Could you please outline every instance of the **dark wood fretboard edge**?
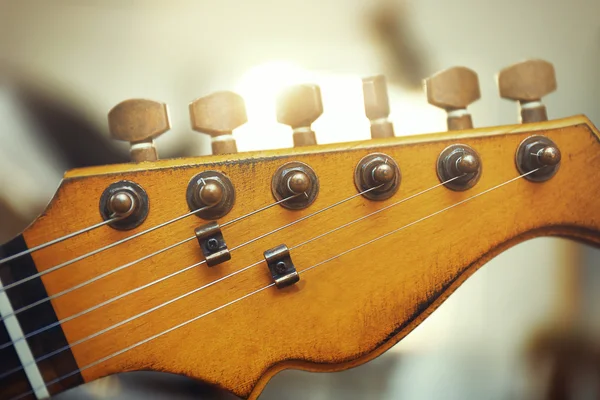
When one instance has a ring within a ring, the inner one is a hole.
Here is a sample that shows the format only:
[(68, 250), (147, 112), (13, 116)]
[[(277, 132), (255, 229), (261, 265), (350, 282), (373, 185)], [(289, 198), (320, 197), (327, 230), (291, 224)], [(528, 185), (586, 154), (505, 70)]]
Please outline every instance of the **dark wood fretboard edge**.
[[(45, 382), (49, 382), (68, 374), (77, 373), (48, 386), (49, 394), (56, 394), (79, 385), (84, 382), (71, 350), (67, 349), (45, 360), (38, 362), (38, 367)], [(57, 322), (58, 318), (50, 302), (46, 302), (16, 315), (24, 335)], [(26, 339), (35, 359), (69, 345), (60, 324), (46, 331)], [(25, 283), (6, 290), (7, 295), (14, 310), (18, 309), (48, 296), (41, 278), (37, 277)], [(0, 278), (5, 286), (38, 273), (36, 266), (32, 257), (28, 254), (17, 258), (0, 266)], [(20, 370), (0, 380), (0, 399), (10, 399), (25, 392), (33, 391), (24, 371)], [(14, 346), (0, 350), (0, 375), (14, 368), (19, 368), (21, 364)], [(22, 234), (6, 244), (0, 246), (0, 259), (19, 253), (28, 249)], [(0, 345), (11, 341), (3, 322), (0, 326)]]

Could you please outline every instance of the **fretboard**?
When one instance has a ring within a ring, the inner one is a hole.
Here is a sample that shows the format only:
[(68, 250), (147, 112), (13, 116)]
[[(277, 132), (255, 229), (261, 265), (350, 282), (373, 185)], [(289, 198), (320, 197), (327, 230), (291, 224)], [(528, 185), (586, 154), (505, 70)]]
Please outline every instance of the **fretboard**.
[[(55, 394), (83, 383), (81, 375), (77, 374), (47, 387), (45, 384), (60, 376), (76, 371), (78, 367), (70, 350), (63, 351), (51, 357), (41, 360), (44, 356), (68, 345), (62, 329), (59, 325), (24, 339), (22, 338), (43, 327), (57, 322), (57, 317), (50, 301), (13, 315), (14, 311), (33, 303), (48, 296), (41, 279), (38, 277), (1, 293), (0, 305), (3, 317), (0, 326), (0, 399), (27, 398), (43, 398), (49, 394)], [(4, 286), (38, 273), (33, 259), (29, 254), (0, 265), (0, 278)], [(27, 249), (26, 243), (21, 235), (0, 247), (0, 259), (13, 255)], [(30, 394), (24, 397), (19, 397), (29, 392)]]

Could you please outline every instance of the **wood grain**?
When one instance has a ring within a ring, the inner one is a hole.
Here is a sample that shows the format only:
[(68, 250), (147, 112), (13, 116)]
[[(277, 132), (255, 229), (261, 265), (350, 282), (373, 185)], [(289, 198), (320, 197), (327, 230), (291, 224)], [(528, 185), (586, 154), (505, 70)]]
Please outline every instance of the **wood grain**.
[[(546, 183), (531, 183), (524, 178), (302, 274), (299, 284), (281, 291), (273, 287), (81, 372), (86, 382), (121, 371), (156, 370), (182, 374), (218, 385), (242, 397), (256, 398), (270, 377), (281, 369), (290, 367), (329, 372), (358, 365), (382, 353), (410, 332), (486, 261), (512, 245), (539, 235), (558, 235), (600, 245), (600, 146), (598, 133), (584, 116), (542, 123), (312, 147), (91, 168), (69, 172), (45, 213), (24, 234), (29, 248), (99, 221), (98, 198), (108, 184), (126, 178), (143, 186), (150, 197), (150, 213), (144, 224), (126, 233), (105, 227), (32, 254), (40, 271), (188, 212), (184, 194), (189, 180), (200, 171), (215, 169), (228, 174), (235, 186), (238, 201), (222, 223), (274, 202), (269, 188), (273, 172), (286, 161), (302, 161), (313, 167), (320, 179), (320, 193), (315, 203), (303, 211), (291, 211), (278, 206), (222, 229), (230, 248), (357, 193), (352, 179), (356, 163), (368, 153), (383, 152), (394, 158), (403, 172), (402, 186), (397, 194), (385, 202), (373, 202), (360, 197), (232, 252), (232, 260), (215, 268), (200, 266), (62, 325), (70, 343), (258, 261), (265, 250), (284, 243), (290, 247), (438, 183), (435, 171), (436, 156), (449, 144), (467, 143), (480, 153), (484, 169), (479, 183), (465, 193), (439, 188), (295, 250), (291, 254), (299, 271), (519, 175), (513, 161), (518, 144), (533, 133), (546, 135), (559, 145), (564, 158), (558, 174)], [(73, 352), (80, 369), (99, 359), (271, 283), (266, 265), (262, 264), (118, 328), (73, 347)], [(198, 244), (192, 241), (52, 301), (60, 319), (202, 260)], [(188, 237), (203, 221), (193, 216), (42, 277), (49, 294), (53, 294)]]

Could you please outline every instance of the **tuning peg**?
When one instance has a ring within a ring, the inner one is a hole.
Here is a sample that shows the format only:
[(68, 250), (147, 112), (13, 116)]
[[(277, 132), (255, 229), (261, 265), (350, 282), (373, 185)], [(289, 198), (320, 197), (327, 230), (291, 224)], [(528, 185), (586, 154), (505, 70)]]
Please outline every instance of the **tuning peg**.
[(130, 153), (131, 159), (136, 162), (145, 161), (154, 161), (158, 159), (156, 148), (154, 144), (154, 139), (170, 129), (170, 124), (167, 106), (166, 104), (146, 99), (130, 99), (120, 103), (110, 110), (108, 114), (109, 130), (112, 138), (118, 140), (127, 141), (131, 143)]
[(189, 106), (190, 115), (192, 128), (197, 131), (211, 136), (212, 150), (213, 154), (221, 154), (236, 153), (237, 149), (236, 142), (232, 135), (233, 130), (239, 127), (247, 122), (247, 117), (245, 103), (241, 96), (231, 91), (222, 91), (194, 100)]
[(362, 79), (363, 85), (363, 92), (365, 113), (371, 124), (371, 137), (375, 138), (394, 137), (394, 132), (393, 124), (388, 119), (390, 112), (389, 100), (388, 96), (386, 80), (385, 76), (381, 75), (370, 77)]
[(316, 145), (316, 137), (311, 128), (312, 123), (323, 113), (323, 108), (320, 89), (318, 85), (305, 84), (290, 87), (286, 89), (278, 96), (277, 103), (277, 122), (290, 126), (293, 130), (293, 141), (295, 147), (312, 145)]
[(448, 115), (447, 122), (448, 130), (472, 129), (473, 125), (471, 115), (467, 110), (467, 106), (479, 99), (480, 95), (478, 76), (474, 71), (465, 67), (453, 67), (440, 72), (425, 80), (425, 85), (428, 102), (433, 105), (442, 108), (446, 110)]
[(528, 60), (508, 67), (500, 71), (497, 77), (500, 96), (507, 99), (519, 101), (520, 105), (521, 122), (525, 123), (530, 122), (546, 121), (548, 119), (546, 108), (541, 101), (542, 97), (556, 90), (557, 85), (554, 67), (551, 63), (543, 60)]

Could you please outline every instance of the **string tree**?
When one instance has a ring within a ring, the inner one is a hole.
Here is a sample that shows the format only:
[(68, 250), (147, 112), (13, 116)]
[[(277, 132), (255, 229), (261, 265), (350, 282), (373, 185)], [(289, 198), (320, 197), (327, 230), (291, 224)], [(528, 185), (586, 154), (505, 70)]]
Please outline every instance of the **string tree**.
[(372, 77), (362, 78), (362, 84), (365, 114), (370, 122), (371, 138), (379, 138), (394, 137), (394, 131), (393, 124), (389, 121), (390, 107), (386, 79), (384, 75), (377, 75)]
[(294, 147), (308, 146), (317, 144), (315, 132), (312, 129), (312, 124), (323, 114), (323, 107), (320, 86), (312, 84), (302, 84), (289, 87), (283, 90), (277, 98), (276, 114), (278, 122), (289, 126), (293, 129), (293, 139)]
[(457, 66), (441, 71), (424, 81), (424, 84), (428, 102), (433, 105), (446, 110), (447, 114), (447, 124), (448, 130), (456, 130), (473, 129), (472, 117), (466, 108), (481, 97), (478, 77), (477, 73), (467, 67)]
[(247, 114), (244, 99), (236, 93), (229, 91), (220, 91), (197, 99), (190, 103), (189, 108), (192, 129), (211, 136), (211, 145), (213, 154), (226, 154), (237, 153), (237, 147), (235, 139), (232, 132), (247, 122)]
[(537, 122), (548, 120), (547, 111), (545, 105), (540, 101), (543, 97), (555, 91), (557, 87), (554, 65), (546, 61), (537, 59), (524, 61), (510, 66), (503, 69), (498, 73), (497, 81), (500, 97), (519, 102), (520, 118), (522, 123)]
[(288, 248), (285, 244), (282, 244), (264, 252), (264, 256), (272, 278), (277, 288), (281, 289), (299, 282), (299, 275), (291, 258), (290, 252)]
[(146, 99), (130, 99), (122, 102), (111, 109), (108, 114), (109, 131), (112, 138), (118, 140), (125, 141), (130, 143), (130, 154), (131, 160), (135, 162), (148, 161), (156, 161), (158, 156), (154, 140), (159, 136), (170, 129), (170, 123), (167, 105), (166, 104)]
[(210, 267), (220, 264), (231, 259), (231, 255), (226, 243), (222, 232), (220, 226), (217, 222), (213, 221), (199, 227), (195, 229), (195, 234), (206, 261), (206, 264)]

